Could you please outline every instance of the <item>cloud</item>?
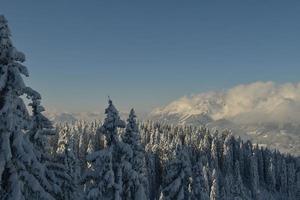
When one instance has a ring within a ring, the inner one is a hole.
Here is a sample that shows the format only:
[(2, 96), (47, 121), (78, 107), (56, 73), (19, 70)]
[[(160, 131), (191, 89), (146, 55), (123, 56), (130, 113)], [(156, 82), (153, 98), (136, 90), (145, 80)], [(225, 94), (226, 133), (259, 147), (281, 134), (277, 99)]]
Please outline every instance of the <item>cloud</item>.
[(203, 112), (209, 114), (214, 119), (230, 119), (240, 123), (253, 123), (274, 122), (287, 123), (285, 122), (300, 123), (300, 83), (293, 83), (277, 84), (273, 82), (257, 82), (249, 84), (239, 85), (224, 92), (212, 92), (204, 93), (187, 97), (186, 96), (176, 101), (175, 101), (163, 108), (158, 109), (153, 112), (155, 114), (160, 114), (165, 113), (172, 114), (191, 115), (203, 113)]
[(276, 84), (273, 82), (256, 82), (251, 84), (245, 85), (240, 85), (228, 90), (225, 96), (225, 103), (223, 108), (220, 113), (216, 113), (216, 117), (221, 118), (234, 118), (239, 121), (258, 122), (300, 122), (300, 83), (296, 84), (289, 83), (283, 84)]

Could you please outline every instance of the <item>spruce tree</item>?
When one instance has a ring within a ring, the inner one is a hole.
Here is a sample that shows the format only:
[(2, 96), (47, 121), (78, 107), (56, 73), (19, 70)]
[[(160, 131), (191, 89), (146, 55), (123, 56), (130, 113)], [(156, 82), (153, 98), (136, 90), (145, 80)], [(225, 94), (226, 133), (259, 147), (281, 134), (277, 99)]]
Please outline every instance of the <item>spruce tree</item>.
[[(122, 168), (124, 159), (132, 156), (132, 152), (128, 146), (121, 144), (119, 140), (118, 131), (119, 128), (125, 128), (125, 122), (120, 119), (119, 114), (117, 110), (114, 106), (111, 100), (109, 98), (109, 106), (105, 111), (106, 117), (102, 126), (97, 130), (97, 134), (104, 134), (106, 142), (104, 149), (102, 149), (98, 146), (94, 147), (94, 152), (92, 152), (87, 156), (87, 160), (90, 164), (90, 167), (84, 176), (83, 181), (87, 186), (87, 193), (88, 199), (94, 200), (99, 199), (120, 199), (123, 191), (123, 177), (123, 173)], [(97, 145), (101, 143), (96, 142)]]
[(217, 170), (215, 169), (213, 170), (212, 179), (212, 185), (210, 191), (210, 200), (218, 200), (220, 199), (219, 188), (219, 178), (217, 172)]
[[(136, 120), (136, 115), (134, 109), (131, 109), (127, 123), (125, 132), (122, 136), (122, 141), (130, 147), (132, 151), (132, 156), (127, 160), (128, 164), (124, 167), (126, 176), (126, 182), (131, 182), (130, 187), (127, 186), (127, 189), (125, 189), (125, 193), (132, 193), (131, 198), (135, 197), (136, 195), (141, 196), (137, 199), (145, 199), (147, 195), (148, 182), (147, 177), (147, 173), (145, 159), (145, 154), (143, 146), (141, 144), (141, 139)], [(129, 194), (125, 194), (126, 197)]]
[(218, 139), (215, 137), (212, 142), (211, 149), (211, 167), (215, 169), (219, 169), (219, 158), (218, 143)]
[(223, 153), (223, 172), (226, 174), (230, 174), (232, 172), (233, 168), (234, 157), (233, 148), (233, 143), (234, 139), (232, 135), (231, 134), (227, 136), (224, 142)]
[(13, 45), (10, 38), (11, 34), (4, 16), (0, 14), (0, 125), (0, 190), (1, 198), (6, 200), (33, 199), (55, 199), (50, 195), (50, 191), (54, 191), (53, 186), (46, 177), (46, 167), (41, 163), (39, 159), (42, 155), (36, 155), (36, 151), (34, 146), (30, 140), (26, 139), (26, 132), (30, 130), (31, 119), (28, 113), (27, 109), (21, 96), (25, 94), (28, 99), (41, 99), (40, 94), (29, 87), (27, 87), (23, 81), (22, 75), (29, 76), (27, 69), (22, 63), (25, 61), (25, 55), (17, 50)]
[(239, 162), (238, 161), (235, 163), (234, 174), (234, 179), (233, 184), (231, 189), (231, 193), (234, 198), (235, 199), (239, 199), (239, 198), (241, 199), (244, 195), (244, 188), (242, 178), (240, 172)]
[(69, 136), (67, 141), (65, 144), (64, 151), (62, 154), (64, 169), (64, 173), (68, 176), (67, 180), (66, 178), (63, 179), (62, 188), (62, 199), (67, 200), (79, 200), (83, 198), (80, 183), (81, 174), (80, 173), (80, 166), (78, 160), (79, 159), (75, 156), (74, 149), (74, 134), (70, 136)]
[(287, 193), (287, 168), (285, 159), (282, 159), (280, 171), (280, 192), (283, 193)]
[(174, 157), (171, 160), (167, 161), (163, 174), (162, 188), (161, 191), (160, 200), (173, 200), (171, 199), (182, 200), (189, 199), (191, 194), (190, 195), (189, 189), (191, 182), (190, 184), (191, 170), (191, 165), (189, 156), (185, 148), (180, 144), (178, 144), (175, 151), (175, 155), (173, 154)]
[(204, 176), (203, 171), (203, 167), (201, 161), (196, 164), (195, 165), (192, 170), (192, 174), (191, 193), (191, 199), (208, 200), (209, 200), (209, 192), (208, 183)]
[(106, 143), (106, 145), (109, 147), (115, 145), (119, 142), (118, 135), (118, 128), (125, 128), (125, 123), (124, 121), (120, 119), (119, 114), (117, 110), (113, 104), (112, 100), (109, 99), (108, 104), (109, 102), (109, 106), (108, 107), (105, 111), (106, 117), (104, 122), (99, 131), (105, 135)]
[(257, 198), (257, 194), (259, 193), (259, 176), (258, 171), (257, 156), (254, 152), (250, 159), (250, 179), (251, 183), (250, 188), (252, 192), (254, 199)]

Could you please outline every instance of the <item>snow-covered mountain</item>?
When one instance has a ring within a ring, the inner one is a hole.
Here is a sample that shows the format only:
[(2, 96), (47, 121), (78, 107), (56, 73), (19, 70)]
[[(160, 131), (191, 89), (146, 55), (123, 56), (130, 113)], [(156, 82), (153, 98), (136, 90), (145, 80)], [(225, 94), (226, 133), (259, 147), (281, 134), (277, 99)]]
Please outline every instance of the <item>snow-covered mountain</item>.
[(48, 111), (44, 114), (54, 123), (63, 123), (61, 124), (68, 123), (72, 124), (75, 122), (80, 120), (89, 121), (93, 121), (98, 120), (96, 121), (103, 119), (103, 114), (99, 112), (100, 113), (92, 112), (76, 112), (78, 113), (72, 112), (66, 112), (52, 111)]
[(300, 84), (283, 84), (279, 85), (272, 82), (258, 82), (245, 85), (240, 85), (226, 91), (218, 92), (210, 92), (189, 96), (185, 96), (163, 107), (154, 110), (149, 114), (152, 120), (175, 124), (205, 125), (210, 128), (225, 129), (230, 129), (235, 134), (251, 140), (256, 143), (278, 149), (282, 151), (300, 155)]
[[(44, 114), (54, 123), (57, 124), (61, 124), (68, 123), (72, 124), (77, 121), (83, 120), (84, 121), (90, 122), (95, 121), (102, 121), (104, 118), (104, 112), (65, 112), (67, 111), (61, 112), (53, 110), (51, 111), (52, 110), (48, 111)], [(128, 117), (129, 112), (121, 112), (119, 113), (122, 119), (126, 120)], [(138, 113), (138, 117), (140, 121), (141, 120), (145, 118), (146, 114), (144, 113)]]

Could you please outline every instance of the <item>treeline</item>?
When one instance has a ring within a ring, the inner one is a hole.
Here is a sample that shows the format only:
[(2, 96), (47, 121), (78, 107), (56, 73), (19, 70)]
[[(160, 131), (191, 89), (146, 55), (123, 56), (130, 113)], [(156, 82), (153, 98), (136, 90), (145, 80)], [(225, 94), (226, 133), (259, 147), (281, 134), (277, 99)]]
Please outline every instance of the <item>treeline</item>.
[[(27, 69), (23, 64), (25, 60), (25, 55), (14, 47), (11, 40), (11, 34), (4, 16), (0, 16), (0, 200), (75, 200), (79, 199), (98, 200), (199, 200), (252, 199), (300, 199), (300, 184), (299, 159), (288, 155), (283, 155), (276, 151), (271, 151), (233, 137), (228, 131), (210, 133), (206, 128), (185, 126), (172, 126), (155, 123), (137, 123), (135, 112), (132, 109), (126, 122), (121, 119), (111, 100), (105, 112), (107, 118), (101, 123), (88, 123), (80, 122), (73, 126), (65, 125), (55, 127), (42, 113), (44, 109), (41, 104), (41, 98), (40, 94), (26, 85), (23, 80), (23, 76), (29, 76)], [(24, 102), (24, 97), (29, 101), (28, 108)]]
[[(123, 130), (123, 126), (116, 130), (115, 142), (106, 141), (106, 135), (102, 133), (103, 127), (100, 122), (78, 122), (74, 125), (57, 125), (58, 134), (53, 145), (55, 153), (60, 148), (58, 144), (65, 144), (59, 141), (73, 141), (73, 148), (72, 152), (78, 160), (83, 176), (89, 169), (88, 165), (93, 166), (88, 159), (94, 154), (105, 156), (107, 151), (115, 145), (129, 145), (128, 152), (123, 147), (113, 148), (123, 150), (115, 153), (116, 157), (129, 157), (128, 162), (133, 166), (138, 165), (139, 173), (143, 179), (143, 189), (146, 199), (231, 199), (299, 199), (300, 166), (299, 159), (256, 145), (252, 145), (250, 141), (244, 142), (239, 138), (235, 138), (227, 129), (221, 133), (217, 131), (212, 133), (204, 127), (180, 126), (175, 126), (151, 122), (137, 123), (134, 117), (133, 109), (128, 119), (127, 129)], [(96, 191), (83, 187), (87, 197)], [(119, 159), (115, 163), (109, 158), (111, 166), (123, 164)], [(129, 124), (135, 129), (134, 134), (128, 131)], [(121, 194), (122, 199), (135, 199), (132, 195), (128, 198)], [(129, 182), (122, 178), (123, 187)], [(134, 156), (138, 160), (132, 162)], [(133, 152), (133, 158), (128, 156)], [(94, 198), (104, 198), (99, 196)]]

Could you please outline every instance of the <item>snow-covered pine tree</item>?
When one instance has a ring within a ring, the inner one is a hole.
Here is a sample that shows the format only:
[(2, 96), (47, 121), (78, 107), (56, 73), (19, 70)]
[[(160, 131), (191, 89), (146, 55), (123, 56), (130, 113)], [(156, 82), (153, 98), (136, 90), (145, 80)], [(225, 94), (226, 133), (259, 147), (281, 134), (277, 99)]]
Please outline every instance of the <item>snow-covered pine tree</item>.
[(74, 135), (70, 135), (66, 143), (65, 144), (64, 151), (61, 155), (63, 160), (64, 169), (64, 173), (68, 176), (67, 180), (66, 178), (63, 179), (62, 188), (62, 196), (61, 194), (62, 199), (67, 200), (79, 200), (83, 199), (83, 197), (80, 182), (81, 175), (80, 171), (80, 167), (78, 158), (75, 156), (74, 149)]
[[(287, 181), (288, 189), (287, 193), (288, 191), (288, 196), (290, 199), (294, 199), (295, 195), (296, 178), (295, 167), (293, 162), (291, 162), (287, 164)], [(297, 189), (298, 191), (298, 188)]]
[(242, 146), (243, 158), (244, 167), (242, 175), (243, 180), (246, 186), (250, 188), (251, 186), (251, 172), (250, 168), (251, 164), (250, 162), (252, 154), (252, 143), (250, 141), (246, 141)]
[(208, 185), (209, 185), (203, 174), (203, 167), (201, 161), (200, 161), (196, 163), (192, 170), (192, 174), (191, 193), (191, 199), (207, 200), (211, 199), (209, 197), (209, 190)]
[(51, 152), (51, 148), (49, 144), (49, 139), (57, 134), (56, 130), (53, 128), (52, 123), (41, 113), (45, 110), (40, 104), (40, 98), (33, 98), (31, 103), (28, 105), (32, 107), (32, 114), (31, 127), (26, 135), (26, 139), (30, 140), (34, 146), (34, 150), (38, 160), (47, 167), (45, 169), (46, 176), (53, 187), (53, 191), (50, 191), (52, 195), (58, 198), (62, 192), (60, 188), (62, 181), (62, 177), (64, 177), (64, 166), (60, 164), (54, 159), (54, 156)]
[(260, 150), (257, 144), (256, 150), (257, 148), (257, 153), (258, 165), (258, 169), (259, 181), (260, 185), (264, 185), (265, 180), (264, 177), (264, 167), (263, 152), (262, 154), (263, 150), (261, 146)]
[(244, 193), (244, 188), (242, 178), (240, 172), (239, 162), (237, 161), (236, 161), (234, 169), (234, 179), (231, 190), (231, 194), (234, 199), (241, 199), (245, 196)]
[(87, 163), (86, 158), (89, 144), (91, 136), (91, 132), (90, 134), (88, 125), (84, 124), (83, 123), (81, 127), (80, 131), (81, 130), (79, 138), (79, 149), (78, 156), (80, 165), (82, 170), (87, 168)]
[(259, 192), (259, 182), (258, 165), (257, 163), (258, 161), (256, 153), (253, 153), (253, 154), (250, 159), (250, 183), (251, 181), (250, 188), (254, 199), (256, 199)]
[(270, 191), (274, 191), (275, 189), (276, 180), (275, 177), (275, 171), (274, 160), (272, 156), (273, 156), (269, 151), (267, 155), (267, 157), (268, 161), (267, 159), (266, 171), (265, 173), (267, 186)]
[(226, 138), (224, 142), (223, 149), (224, 149), (223, 154), (223, 172), (226, 174), (228, 174), (232, 173), (234, 160), (234, 154), (233, 150), (234, 140), (233, 136), (230, 133)]
[(211, 151), (211, 167), (215, 169), (219, 169), (219, 157), (218, 144), (218, 140), (216, 137), (212, 140)]
[(52, 125), (51, 121), (45, 117), (42, 113), (45, 110), (43, 106), (40, 105), (40, 99), (32, 99), (32, 102), (28, 105), (32, 107), (32, 122), (30, 130), (27, 135), (28, 135), (29, 139), (34, 145), (36, 154), (39, 158), (40, 161), (49, 161), (50, 157), (49, 152), (50, 154), (50, 148), (49, 143), (48, 141), (50, 136), (54, 136), (56, 133), (53, 126)]
[(284, 194), (287, 193), (287, 167), (285, 159), (282, 159), (280, 169), (280, 174), (279, 172), (280, 180), (279, 178), (280, 184), (280, 186), (279, 191)]
[(40, 95), (32, 89), (26, 86), (22, 79), (22, 75), (29, 76), (27, 68), (20, 63), (25, 62), (25, 55), (17, 50), (13, 45), (10, 38), (11, 34), (4, 16), (0, 14), (0, 101), (0, 175), (0, 189), (1, 199), (11, 200), (32, 199), (54, 199), (50, 194), (51, 191), (55, 191), (46, 176), (46, 168), (39, 160), (39, 156), (37, 156), (35, 148), (31, 141), (25, 138), (26, 132), (29, 131), (31, 121), (26, 107), (21, 96), (25, 95), (30, 99), (41, 99)]
[(112, 163), (112, 155), (111, 148), (107, 148), (102, 150), (96, 151), (88, 155), (87, 156), (87, 160), (90, 164), (90, 166), (87, 170), (83, 177), (82, 183), (85, 183), (86, 193), (85, 197), (89, 200), (96, 200), (101, 199), (110, 200), (114, 199), (115, 176), (114, 173)]
[(299, 170), (296, 174), (296, 192), (295, 190), (296, 194), (295, 197), (297, 198), (295, 199), (300, 199), (300, 172)]
[[(127, 174), (127, 178), (132, 180), (124, 180), (127, 181), (132, 182), (132, 185), (125, 190), (125, 193), (132, 193), (131, 197), (135, 197), (136, 195), (141, 196), (136, 200), (141, 199), (146, 199), (148, 186), (147, 172), (145, 160), (145, 153), (144, 148), (141, 144), (141, 139), (140, 134), (136, 120), (136, 115), (134, 109), (131, 109), (129, 116), (127, 120), (126, 130), (122, 136), (122, 141), (126, 144), (128, 144), (132, 151), (132, 157), (127, 161), (130, 166), (124, 167), (125, 170), (129, 168), (132, 169), (124, 173)], [(125, 194), (125, 198), (129, 195)], [(138, 177), (134, 177), (135, 174)]]
[(216, 169), (213, 170), (212, 179), (212, 185), (210, 191), (210, 200), (218, 200), (220, 199), (219, 188), (219, 176)]
[[(105, 111), (106, 117), (102, 126), (97, 130), (97, 134), (105, 134), (106, 145), (104, 149), (100, 149), (100, 147), (94, 147), (95, 151), (87, 156), (87, 160), (91, 166), (82, 180), (87, 184), (87, 193), (88, 199), (96, 200), (97, 199), (119, 199), (121, 196), (123, 191), (122, 176), (122, 162), (124, 158), (132, 156), (132, 151), (128, 152), (128, 149), (126, 145), (120, 144), (118, 133), (118, 128), (125, 128), (125, 122), (120, 119), (119, 114), (117, 110), (114, 106), (111, 100), (109, 98), (109, 106)], [(127, 153), (130, 155), (129, 156), (125, 154)]]
[(112, 100), (109, 99), (108, 104), (109, 102), (109, 105), (107, 109), (105, 111), (106, 117), (103, 124), (100, 129), (100, 132), (104, 134), (105, 136), (106, 141), (106, 145), (109, 146), (115, 145), (119, 142), (118, 135), (118, 128), (125, 128), (125, 123), (122, 119), (121, 121), (119, 114), (117, 110), (113, 104)]
[(190, 179), (191, 175), (191, 165), (189, 156), (186, 149), (182, 144), (178, 144), (176, 148), (175, 153), (172, 158), (168, 158), (171, 160), (168, 160), (164, 169), (163, 175), (162, 180), (163, 178), (160, 198), (160, 200), (172, 200), (174, 199), (179, 200), (183, 200), (190, 199), (191, 194), (189, 190), (191, 182)]

